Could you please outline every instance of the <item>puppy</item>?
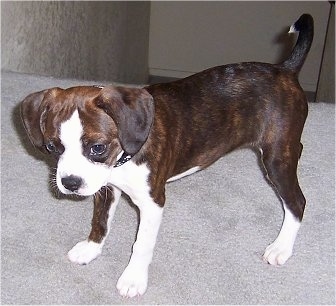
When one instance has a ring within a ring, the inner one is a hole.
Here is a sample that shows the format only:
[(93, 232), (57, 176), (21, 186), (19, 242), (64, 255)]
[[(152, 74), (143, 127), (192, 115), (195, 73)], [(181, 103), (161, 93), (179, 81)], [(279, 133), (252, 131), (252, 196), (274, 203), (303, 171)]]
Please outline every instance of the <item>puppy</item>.
[(283, 265), (291, 255), (294, 243), (304, 213), (305, 199), (298, 182), (297, 167), (302, 149), (300, 140), (307, 113), (307, 103), (305, 95), (298, 81), (298, 74), (305, 60), (313, 39), (313, 18), (304, 13), (289, 31), (299, 31), (298, 40), (289, 58), (279, 64), (258, 63), (254, 62), (232, 64), (211, 68), (181, 80), (139, 88), (83, 86), (66, 89), (53, 88), (28, 95), (21, 104), (22, 119), (31, 142), (42, 151), (53, 155), (57, 161), (56, 184), (62, 193), (84, 196), (94, 195), (94, 207), (91, 231), (87, 240), (78, 243), (67, 254), (73, 263), (87, 264), (101, 254), (121, 193), (125, 192), (139, 208), (141, 220), (129, 263), (116, 284), (121, 295), (131, 297), (143, 294), (147, 289), (148, 271), (161, 221), (165, 197), (165, 184), (208, 167), (226, 153), (243, 146), (249, 146), (260, 151), (261, 160), (270, 181), (283, 202), (284, 220), (279, 235), (264, 253), (264, 260), (273, 265)]

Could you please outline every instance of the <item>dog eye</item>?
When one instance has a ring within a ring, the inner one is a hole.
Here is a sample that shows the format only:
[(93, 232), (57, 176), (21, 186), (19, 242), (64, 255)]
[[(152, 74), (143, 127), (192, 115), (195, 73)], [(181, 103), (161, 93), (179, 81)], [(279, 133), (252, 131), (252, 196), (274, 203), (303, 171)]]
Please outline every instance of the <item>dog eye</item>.
[(93, 155), (100, 155), (104, 153), (106, 149), (106, 145), (102, 144), (96, 144), (98, 145), (93, 145), (90, 150), (90, 154)]
[(45, 146), (48, 152), (53, 153), (54, 153), (58, 150), (57, 149), (53, 142), (48, 142)]

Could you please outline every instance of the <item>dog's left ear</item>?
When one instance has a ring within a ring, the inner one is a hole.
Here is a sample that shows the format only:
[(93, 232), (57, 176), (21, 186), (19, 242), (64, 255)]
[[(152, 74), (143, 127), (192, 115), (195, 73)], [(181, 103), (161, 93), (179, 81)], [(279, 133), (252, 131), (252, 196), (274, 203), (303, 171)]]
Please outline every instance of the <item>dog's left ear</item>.
[(139, 151), (147, 139), (154, 119), (154, 102), (152, 97), (145, 89), (107, 86), (102, 89), (95, 102), (96, 106), (104, 110), (114, 121), (117, 124), (119, 140), (124, 151), (128, 154), (133, 156)]

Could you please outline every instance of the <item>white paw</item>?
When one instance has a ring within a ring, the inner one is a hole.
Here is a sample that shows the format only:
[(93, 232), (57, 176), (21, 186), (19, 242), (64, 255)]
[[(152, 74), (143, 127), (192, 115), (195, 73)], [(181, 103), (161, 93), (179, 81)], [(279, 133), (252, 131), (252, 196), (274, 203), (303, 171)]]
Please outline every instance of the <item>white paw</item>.
[(279, 265), (283, 265), (289, 258), (292, 254), (292, 247), (291, 245), (287, 245), (284, 243), (280, 243), (276, 241), (267, 247), (263, 256), (263, 259), (269, 263), (270, 264), (275, 266)]
[(70, 261), (79, 264), (84, 265), (82, 264), (87, 264), (93, 260), (101, 254), (102, 249), (102, 245), (94, 242), (85, 240), (78, 243), (68, 252), (68, 257)]
[(118, 280), (117, 285), (118, 290), (120, 295), (126, 297), (130, 297), (130, 298), (144, 294), (147, 288), (148, 276), (148, 268), (139, 268), (127, 266), (125, 270)]

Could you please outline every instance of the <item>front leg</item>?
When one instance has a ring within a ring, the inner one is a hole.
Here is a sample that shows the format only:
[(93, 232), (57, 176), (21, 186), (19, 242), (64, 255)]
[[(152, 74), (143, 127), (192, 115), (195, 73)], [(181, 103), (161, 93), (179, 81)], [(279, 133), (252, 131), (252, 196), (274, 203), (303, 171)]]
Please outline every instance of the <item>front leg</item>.
[(110, 226), (118, 203), (121, 195), (121, 191), (114, 187), (111, 186), (107, 187), (102, 187), (94, 196), (94, 208), (92, 222), (92, 228), (88, 239), (77, 243), (68, 253), (68, 258), (73, 262), (79, 264), (87, 264), (96, 258), (100, 255), (106, 238), (110, 230)]
[(117, 288), (122, 296), (131, 297), (144, 294), (147, 288), (148, 276), (148, 267), (151, 262), (157, 237), (162, 218), (163, 209), (151, 199), (148, 199), (140, 205), (137, 204), (140, 210), (140, 223), (137, 235), (137, 238), (133, 246), (133, 251), (128, 265), (119, 279), (117, 283)]

